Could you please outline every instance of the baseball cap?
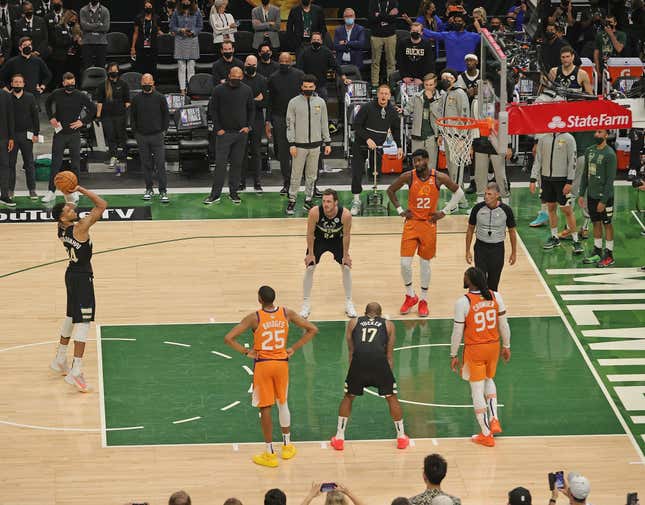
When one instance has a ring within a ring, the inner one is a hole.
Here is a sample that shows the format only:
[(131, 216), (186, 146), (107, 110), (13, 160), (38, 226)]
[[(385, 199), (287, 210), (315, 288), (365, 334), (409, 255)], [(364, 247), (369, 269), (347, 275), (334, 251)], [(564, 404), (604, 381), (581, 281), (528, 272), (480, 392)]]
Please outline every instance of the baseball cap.
[(573, 497), (579, 501), (584, 500), (587, 498), (590, 492), (590, 485), (589, 480), (585, 477), (577, 473), (571, 472), (568, 476), (568, 485), (569, 491)]
[(529, 490), (523, 487), (517, 487), (509, 492), (509, 505), (531, 505), (532, 501), (532, 498)]
[(473, 59), (477, 61), (478, 61), (478, 57), (474, 54), (471, 53), (467, 54), (466, 54), (464, 58), (465, 61), (469, 59)]

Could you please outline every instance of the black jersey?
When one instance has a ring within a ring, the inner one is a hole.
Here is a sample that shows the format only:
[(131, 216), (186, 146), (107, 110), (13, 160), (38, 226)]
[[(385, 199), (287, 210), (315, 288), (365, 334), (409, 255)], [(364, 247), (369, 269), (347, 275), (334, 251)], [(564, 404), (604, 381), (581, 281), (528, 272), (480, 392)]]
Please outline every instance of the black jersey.
[(353, 355), (366, 355), (386, 357), (387, 353), (388, 338), (386, 320), (380, 317), (372, 318), (366, 316), (362, 316), (357, 319), (357, 323), (352, 333), (352, 339), (354, 348)]
[(319, 216), (314, 233), (314, 238), (318, 240), (342, 240), (343, 236), (343, 225), (342, 223), (343, 207), (339, 204), (337, 214), (331, 218), (326, 217), (322, 205), (319, 205)]
[(582, 86), (578, 81), (578, 75), (580, 67), (575, 65), (573, 70), (570, 74), (566, 75), (563, 73), (562, 64), (557, 67), (554, 83), (557, 86), (565, 88), (572, 90), (582, 90)]
[(63, 242), (69, 257), (68, 271), (76, 273), (92, 273), (91, 259), (92, 257), (92, 243), (90, 238), (84, 242), (80, 242), (73, 237), (74, 224), (66, 228), (58, 227), (58, 238)]
[(477, 74), (474, 78), (470, 77), (466, 71), (465, 71), (461, 73), (461, 76), (465, 85), (468, 90), (477, 86), (480, 79), (480, 75), (479, 70)]

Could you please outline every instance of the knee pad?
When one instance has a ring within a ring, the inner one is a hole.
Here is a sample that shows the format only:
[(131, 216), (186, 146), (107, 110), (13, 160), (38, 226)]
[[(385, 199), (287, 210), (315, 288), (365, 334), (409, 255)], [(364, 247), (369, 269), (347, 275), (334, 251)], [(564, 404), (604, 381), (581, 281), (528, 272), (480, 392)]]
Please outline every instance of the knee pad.
[(76, 323), (75, 325), (74, 340), (77, 342), (81, 342), (85, 343), (87, 341), (87, 337), (89, 332), (90, 324), (88, 323)]
[(73, 327), (72, 317), (66, 317), (61, 328), (60, 335), (64, 338), (70, 338), (72, 333)]
[(279, 423), (282, 428), (290, 427), (290, 413), (287, 402), (283, 404), (276, 402), (277, 404), (279, 416)]

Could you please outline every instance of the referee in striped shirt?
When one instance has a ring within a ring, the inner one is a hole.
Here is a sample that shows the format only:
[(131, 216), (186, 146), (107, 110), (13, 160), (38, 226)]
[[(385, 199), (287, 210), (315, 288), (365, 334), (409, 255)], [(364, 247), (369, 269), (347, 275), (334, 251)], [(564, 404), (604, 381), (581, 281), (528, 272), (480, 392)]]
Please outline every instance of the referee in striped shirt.
[(487, 185), (483, 202), (478, 203), (471, 211), (466, 236), (466, 260), (468, 264), (472, 264), (473, 258), (471, 252), (472, 236), (476, 234), (476, 240), (474, 248), (474, 254), (475, 266), (487, 274), (488, 287), (493, 291), (497, 291), (504, 263), (505, 253), (504, 243), (507, 229), (508, 228), (511, 246), (511, 253), (509, 259), (509, 265), (515, 264), (517, 247), (516, 224), (512, 209), (507, 205), (500, 202), (500, 189), (497, 183), (492, 182)]

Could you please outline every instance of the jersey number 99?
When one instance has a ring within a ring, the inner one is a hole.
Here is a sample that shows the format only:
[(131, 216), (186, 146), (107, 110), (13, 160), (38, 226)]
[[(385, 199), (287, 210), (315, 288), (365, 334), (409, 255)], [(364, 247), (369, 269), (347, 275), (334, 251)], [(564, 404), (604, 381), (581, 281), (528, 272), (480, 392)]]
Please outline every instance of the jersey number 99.
[(477, 326), (475, 330), (477, 332), (482, 332), (488, 329), (494, 329), (497, 323), (497, 315), (495, 309), (490, 309), (483, 312), (476, 312), (474, 315), (474, 319)]

